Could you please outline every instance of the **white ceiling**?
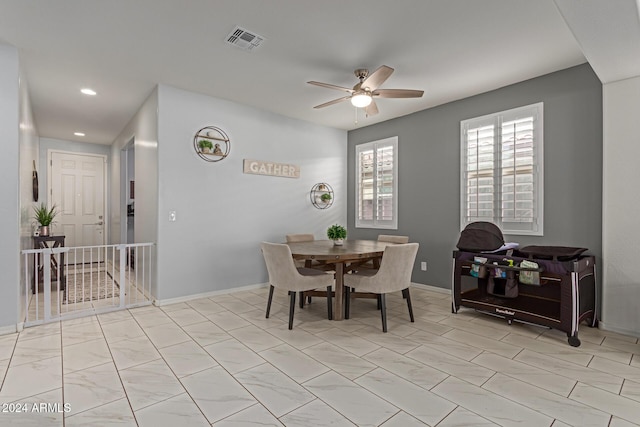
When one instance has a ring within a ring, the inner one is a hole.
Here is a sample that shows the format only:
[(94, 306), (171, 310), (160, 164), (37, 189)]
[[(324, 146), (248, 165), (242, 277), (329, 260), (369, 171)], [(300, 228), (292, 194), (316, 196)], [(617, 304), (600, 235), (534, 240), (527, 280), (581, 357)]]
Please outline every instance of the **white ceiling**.
[[(607, 24), (592, 33), (594, 14), (606, 12), (606, 19), (626, 19), (620, 37), (627, 38), (628, 32), (639, 30), (636, 0), (481, 0), (215, 0), (0, 0), (0, 42), (16, 46), (28, 81), (35, 120), (40, 136), (53, 138), (110, 144), (152, 91), (160, 83), (237, 102), (295, 118), (342, 129), (369, 125), (579, 64), (589, 59), (593, 66), (611, 44)], [(377, 99), (380, 115), (364, 118), (361, 112), (356, 126), (354, 108), (347, 102), (316, 111), (313, 106), (345, 95), (341, 92), (306, 84), (309, 79), (350, 87), (357, 82), (352, 70), (360, 68), (374, 69), (383, 64), (396, 68), (382, 88), (420, 89), (426, 91), (422, 99)], [(236, 24), (267, 38), (261, 47), (249, 53), (223, 43)], [(88, 98), (78, 90), (91, 86), (99, 95)], [(640, 54), (626, 66), (639, 66), (636, 75), (640, 75)], [(84, 138), (74, 137), (75, 130), (87, 133)], [(609, 61), (597, 65), (605, 70)], [(618, 11), (612, 4), (624, 5)]]

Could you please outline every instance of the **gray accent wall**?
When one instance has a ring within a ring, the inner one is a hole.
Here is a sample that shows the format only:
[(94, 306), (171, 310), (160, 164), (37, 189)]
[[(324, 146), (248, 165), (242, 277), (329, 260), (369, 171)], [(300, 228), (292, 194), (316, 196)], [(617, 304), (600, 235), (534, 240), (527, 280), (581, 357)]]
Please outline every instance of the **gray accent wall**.
[[(378, 234), (409, 235), (412, 241), (421, 243), (413, 274), (413, 281), (445, 288), (450, 288), (452, 255), (460, 233), (460, 121), (539, 102), (544, 102), (544, 236), (505, 236), (506, 241), (518, 242), (523, 246), (532, 244), (587, 247), (601, 263), (602, 247), (602, 85), (588, 63), (485, 93), (349, 132), (348, 137), (348, 199), (347, 214), (348, 238), (376, 239)], [(398, 211), (399, 217), (397, 230), (355, 228), (355, 145), (397, 135), (399, 139)], [(384, 100), (378, 102), (380, 110), (384, 111), (385, 103), (411, 101), (411, 100)], [(427, 271), (420, 271), (420, 261), (427, 261)]]

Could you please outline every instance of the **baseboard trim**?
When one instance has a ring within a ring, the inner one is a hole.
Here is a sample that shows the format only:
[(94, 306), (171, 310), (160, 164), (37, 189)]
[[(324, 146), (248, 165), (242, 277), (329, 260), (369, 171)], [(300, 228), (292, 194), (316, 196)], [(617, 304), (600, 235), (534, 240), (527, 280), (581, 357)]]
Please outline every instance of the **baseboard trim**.
[(639, 335), (638, 331), (623, 329), (625, 328), (612, 327), (608, 325), (604, 322), (600, 320), (598, 322), (598, 329), (617, 333), (633, 337), (639, 337)]
[(422, 284), (420, 283), (413, 282), (410, 284), (414, 287), (426, 290), (449, 295), (451, 294), (451, 292), (450, 288), (444, 288), (431, 285)]
[(157, 299), (153, 301), (153, 304), (157, 306), (164, 306), (193, 300), (203, 298), (205, 298), (222, 295), (233, 293), (241, 291), (246, 291), (258, 289), (263, 288), (268, 286), (268, 283), (263, 283), (259, 284), (249, 285), (239, 287), (220, 290), (213, 291), (204, 293), (196, 294), (173, 298), (167, 299), (157, 300)]
[(24, 322), (23, 324), (22, 322), (14, 325), (9, 325), (0, 327), (0, 335), (6, 335), (19, 332), (23, 330), (24, 328)]

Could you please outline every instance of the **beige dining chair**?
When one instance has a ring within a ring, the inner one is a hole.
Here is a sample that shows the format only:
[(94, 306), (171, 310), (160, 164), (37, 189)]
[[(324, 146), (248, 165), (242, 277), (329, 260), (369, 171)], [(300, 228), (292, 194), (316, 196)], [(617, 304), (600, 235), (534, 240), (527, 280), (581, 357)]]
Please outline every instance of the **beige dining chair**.
[[(351, 263), (348, 269), (348, 271), (368, 268), (369, 269), (379, 269), (381, 257), (377, 257), (366, 261)], [(380, 242), (386, 242), (398, 244), (405, 244), (409, 242), (409, 236), (394, 235), (390, 235), (380, 234), (377, 239)]]
[[(315, 240), (314, 234), (301, 233), (299, 234), (287, 234), (285, 237), (287, 243), (293, 243), (308, 242)], [(312, 260), (294, 260), (295, 267), (304, 267), (311, 268), (312, 264)]]
[(385, 248), (379, 270), (366, 269), (343, 276), (346, 296), (345, 309), (345, 320), (350, 317), (350, 302), (352, 290), (364, 297), (368, 296), (378, 298), (382, 320), (383, 332), (387, 332), (387, 326), (385, 294), (397, 291), (402, 291), (403, 296), (406, 300), (411, 323), (414, 319), (409, 290), (412, 272), (419, 245), (418, 243), (408, 243), (404, 244), (390, 245)]
[(289, 318), (289, 324), (288, 328), (291, 330), (293, 326), (296, 293), (313, 290), (320, 288), (326, 288), (328, 315), (329, 320), (332, 320), (332, 286), (334, 282), (333, 275), (319, 270), (304, 268), (296, 268), (294, 264), (291, 251), (288, 245), (264, 242), (260, 244), (268, 271), (270, 288), (269, 293), (266, 312), (266, 318), (269, 318), (270, 310), (275, 287), (287, 290), (290, 297)]

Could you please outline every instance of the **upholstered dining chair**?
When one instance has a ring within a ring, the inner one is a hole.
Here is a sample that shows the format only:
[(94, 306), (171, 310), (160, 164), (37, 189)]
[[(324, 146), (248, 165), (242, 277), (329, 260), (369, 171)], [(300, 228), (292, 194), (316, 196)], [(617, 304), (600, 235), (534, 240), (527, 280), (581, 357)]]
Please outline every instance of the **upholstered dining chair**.
[[(371, 259), (365, 261), (352, 263), (349, 267), (349, 270), (355, 270), (367, 268), (372, 270), (372, 268), (377, 269), (380, 267), (380, 257)], [(379, 234), (377, 240), (380, 242), (386, 242), (398, 244), (405, 244), (409, 242), (409, 236), (393, 235), (389, 235)]]
[(288, 328), (291, 330), (293, 326), (296, 293), (322, 288), (326, 288), (327, 303), (328, 311), (328, 318), (332, 320), (332, 292), (331, 288), (334, 281), (333, 275), (319, 270), (295, 267), (290, 248), (285, 244), (280, 244), (264, 242), (260, 244), (268, 271), (270, 288), (269, 293), (266, 312), (266, 318), (269, 318), (270, 310), (275, 287), (287, 290), (290, 297), (289, 318), (289, 323)]
[(344, 276), (344, 282), (346, 294), (345, 311), (345, 318), (348, 319), (350, 314), (350, 307), (351, 291), (355, 290), (361, 296), (369, 295), (378, 298), (382, 321), (383, 332), (387, 332), (387, 326), (385, 294), (397, 291), (402, 291), (403, 296), (406, 300), (411, 323), (414, 319), (409, 290), (412, 272), (419, 245), (418, 243), (407, 243), (405, 244), (389, 245), (385, 249), (379, 270), (364, 269)]

